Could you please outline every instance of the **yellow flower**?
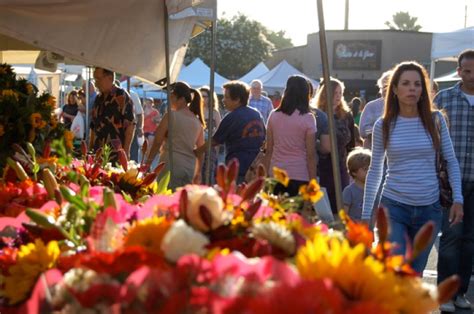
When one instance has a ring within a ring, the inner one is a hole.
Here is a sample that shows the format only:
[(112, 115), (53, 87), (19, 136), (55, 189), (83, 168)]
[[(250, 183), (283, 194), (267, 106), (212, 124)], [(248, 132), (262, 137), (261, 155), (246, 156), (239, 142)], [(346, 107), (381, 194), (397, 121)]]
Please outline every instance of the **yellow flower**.
[(47, 100), (47, 103), (50, 107), (55, 108), (56, 106), (56, 100), (54, 96), (50, 95), (49, 96)]
[(304, 185), (300, 186), (299, 190), (299, 194), (303, 197), (304, 200), (309, 201), (313, 203), (317, 202), (322, 198), (323, 194), (321, 190), (319, 185), (315, 179), (312, 179), (309, 183), (308, 185)]
[(262, 198), (268, 201), (268, 206), (278, 211), (285, 211), (285, 209), (280, 205), (280, 201), (278, 197), (278, 196), (270, 194), (264, 192), (260, 194)]
[(0, 124), (0, 137), (4, 135), (5, 134), (4, 125), (2, 124)]
[(286, 187), (288, 186), (290, 180), (286, 171), (277, 167), (273, 167), (273, 171), (274, 177), (277, 181)]
[(230, 250), (227, 248), (222, 249), (218, 247), (216, 247), (207, 252), (206, 257), (206, 259), (211, 260), (213, 260), (216, 256), (220, 255), (225, 256), (230, 254)]
[(45, 271), (54, 267), (60, 254), (60, 250), (57, 241), (52, 241), (45, 245), (41, 240), (37, 239), (35, 243), (31, 243), (21, 246), (18, 252), (16, 265), (11, 266), (8, 270), (8, 275), (4, 277), (4, 286), (0, 293), (9, 300), (9, 304), (15, 304), (25, 299), (28, 295), (36, 282), (39, 275)]
[(72, 149), (73, 147), (74, 133), (68, 130), (67, 129), (64, 133), (64, 138), (65, 144), (68, 149)]
[[(375, 302), (384, 307), (388, 313), (410, 313), (401, 310), (408, 307), (406, 295), (402, 290), (411, 285), (408, 281), (415, 280), (411, 277), (399, 277), (393, 272), (386, 270), (383, 263), (376, 260), (371, 256), (366, 256), (366, 248), (362, 243), (352, 247), (346, 239), (342, 239), (328, 235), (318, 234), (312, 240), (307, 241), (306, 245), (299, 250), (296, 257), (296, 265), (301, 276), (306, 279), (313, 279), (330, 278), (343, 292), (350, 300)], [(420, 289), (414, 289), (414, 294), (419, 296), (424, 294)]]
[(152, 252), (161, 256), (163, 255), (161, 248), (162, 239), (169, 229), (172, 223), (164, 217), (153, 217), (151, 218), (145, 219), (134, 223), (134, 224), (129, 230), (125, 238), (124, 245), (125, 247), (136, 246), (141, 246)]
[(34, 112), (36, 113), (31, 114), (30, 118), (30, 122), (33, 127), (34, 128), (38, 128), (41, 124), (42, 118), (40, 113)]

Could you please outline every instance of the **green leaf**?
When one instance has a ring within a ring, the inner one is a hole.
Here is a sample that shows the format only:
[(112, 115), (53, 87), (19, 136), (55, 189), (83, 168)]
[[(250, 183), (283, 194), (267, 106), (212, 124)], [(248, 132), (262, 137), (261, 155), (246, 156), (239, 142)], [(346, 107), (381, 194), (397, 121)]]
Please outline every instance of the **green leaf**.
[(39, 226), (49, 229), (53, 228), (54, 229), (58, 230), (62, 235), (69, 239), (69, 234), (61, 227), (55, 224), (55, 221), (53, 217), (49, 216), (38, 210), (27, 208), (25, 212), (28, 217)]
[(68, 188), (64, 186), (60, 186), (59, 188), (62, 196), (67, 201), (76, 207), (81, 210), (86, 210), (87, 206), (80, 195), (78, 195)]
[(126, 193), (125, 191), (121, 191), (122, 195), (123, 196), (125, 201), (129, 203), (133, 203), (133, 198), (129, 195), (131, 194)]
[(170, 181), (170, 173), (168, 170), (163, 177), (159, 180), (158, 185), (158, 189), (157, 194), (164, 194), (168, 189), (168, 185)]

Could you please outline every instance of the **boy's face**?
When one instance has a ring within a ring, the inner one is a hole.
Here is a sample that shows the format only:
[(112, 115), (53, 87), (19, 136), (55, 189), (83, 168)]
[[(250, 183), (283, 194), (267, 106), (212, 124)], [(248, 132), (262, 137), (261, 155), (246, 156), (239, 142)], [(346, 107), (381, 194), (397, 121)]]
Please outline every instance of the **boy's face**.
[(368, 169), (368, 167), (360, 167), (354, 174), (353, 172), (354, 178), (354, 180), (364, 183), (365, 183)]

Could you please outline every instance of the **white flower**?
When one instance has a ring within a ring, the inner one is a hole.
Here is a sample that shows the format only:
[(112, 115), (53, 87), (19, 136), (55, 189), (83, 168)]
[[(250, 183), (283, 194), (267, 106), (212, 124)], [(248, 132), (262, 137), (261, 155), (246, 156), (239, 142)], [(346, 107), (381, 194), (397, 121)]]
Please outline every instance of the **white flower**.
[(210, 187), (192, 186), (187, 186), (186, 189), (188, 195), (187, 214), (186, 212), (187, 218), (190, 224), (197, 229), (205, 232), (210, 230), (207, 224), (202, 220), (200, 212), (200, 207), (205, 206), (208, 210), (212, 219), (211, 222), (212, 230), (222, 225), (225, 220), (224, 203), (216, 190)]
[(281, 225), (277, 223), (273, 222), (266, 222), (257, 224), (252, 228), (252, 232), (255, 238), (266, 240), (272, 245), (280, 248), (290, 255), (294, 254), (296, 249), (296, 245), (294, 237), (288, 229)]
[(170, 261), (175, 262), (182, 256), (194, 253), (202, 257), (206, 252), (205, 246), (209, 244), (209, 239), (203, 234), (197, 231), (188, 225), (182, 219), (174, 222), (162, 240), (161, 248), (164, 253), (166, 258)]

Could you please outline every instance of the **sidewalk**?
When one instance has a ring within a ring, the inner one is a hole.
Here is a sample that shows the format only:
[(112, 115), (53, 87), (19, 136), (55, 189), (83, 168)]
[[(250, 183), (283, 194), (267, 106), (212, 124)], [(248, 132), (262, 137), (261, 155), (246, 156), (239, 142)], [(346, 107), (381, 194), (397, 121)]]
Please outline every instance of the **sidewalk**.
[[(423, 279), (427, 282), (434, 284), (436, 284), (436, 279), (437, 273), (436, 269), (437, 263), (438, 249), (439, 237), (432, 249), (426, 268), (424, 272)], [(474, 276), (471, 276), (471, 283), (467, 294), (467, 298), (474, 304)], [(473, 310), (457, 309), (455, 313), (462, 314), (467, 314), (474, 313)], [(433, 313), (439, 314), (440, 313), (448, 313), (446, 312), (434, 311)]]

